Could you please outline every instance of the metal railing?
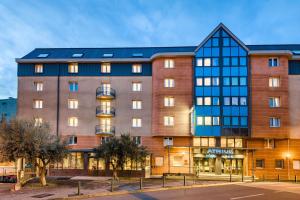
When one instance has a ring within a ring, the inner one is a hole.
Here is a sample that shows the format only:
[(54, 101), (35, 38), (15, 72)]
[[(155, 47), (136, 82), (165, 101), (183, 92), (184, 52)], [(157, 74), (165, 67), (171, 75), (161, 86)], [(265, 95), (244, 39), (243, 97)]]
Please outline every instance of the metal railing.
[(95, 134), (100, 135), (114, 135), (115, 133), (115, 128), (114, 126), (102, 125), (96, 125), (95, 130)]
[(115, 116), (115, 109), (113, 107), (97, 106), (96, 109), (96, 116)]
[(101, 86), (97, 88), (96, 92), (96, 96), (99, 97), (106, 97), (115, 98), (116, 94), (116, 91), (113, 89), (109, 87), (105, 87)]

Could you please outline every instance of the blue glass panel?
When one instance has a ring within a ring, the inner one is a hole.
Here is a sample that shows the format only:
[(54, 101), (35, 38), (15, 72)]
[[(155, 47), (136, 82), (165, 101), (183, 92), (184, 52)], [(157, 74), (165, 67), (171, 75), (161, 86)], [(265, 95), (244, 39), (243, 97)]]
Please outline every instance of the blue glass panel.
[(196, 92), (195, 90), (196, 96), (203, 96), (203, 87), (196, 87)]
[(247, 52), (241, 47), (239, 47), (239, 56), (246, 56), (247, 54)]
[(230, 76), (230, 67), (223, 67), (223, 76)]
[(238, 76), (239, 75), (239, 71), (238, 67), (232, 67), (231, 70), (231, 76)]
[(237, 86), (238, 84), (238, 77), (232, 77), (231, 80), (231, 85), (233, 86)]
[(231, 109), (231, 115), (234, 116), (239, 116), (239, 107), (235, 106), (232, 106)]
[(230, 97), (224, 97), (223, 102), (224, 100), (223, 105), (228, 105), (229, 106), (231, 104)]
[(204, 87), (204, 96), (211, 96), (211, 87)]
[(215, 37), (220, 37), (220, 31), (218, 31), (212, 36)]
[(211, 48), (204, 48), (204, 56), (209, 57), (211, 56)]
[(224, 121), (223, 124), (227, 126), (231, 125), (230, 124), (230, 117), (224, 117)]
[(212, 58), (212, 66), (219, 66), (219, 58)]
[(223, 95), (226, 96), (230, 96), (231, 92), (230, 94), (230, 87), (223, 87)]
[(241, 87), (240, 88), (240, 96), (247, 96), (248, 95), (247, 92), (247, 87), (243, 87), (245, 86)]
[(196, 115), (201, 116), (211, 116), (212, 114), (211, 110), (212, 112), (212, 110), (211, 106), (197, 106), (196, 109)]
[(223, 115), (226, 116), (230, 116), (231, 114), (231, 110), (230, 106), (224, 106), (223, 109)]
[(219, 70), (221, 69), (218, 67), (212, 67), (212, 76), (220, 76)]
[(223, 51), (223, 56), (230, 56), (230, 48), (229, 47), (225, 47), (221, 50)]
[(231, 40), (231, 46), (238, 46), (238, 44), (232, 37)]
[(211, 47), (211, 39), (210, 39), (205, 43), (204, 47)]
[(195, 75), (198, 76), (203, 76), (203, 67), (196, 67), (195, 71)]
[(239, 75), (242, 76), (247, 76), (247, 67), (240, 67), (239, 70)]
[(238, 56), (239, 52), (239, 51), (238, 47), (232, 47), (231, 50), (231, 56)]
[(231, 87), (231, 96), (239, 96), (239, 88), (237, 87)]
[(232, 56), (231, 61), (232, 66), (237, 66), (238, 64), (238, 58), (237, 57), (233, 57)]
[(203, 48), (202, 48), (198, 49), (198, 50), (196, 54), (197, 57), (203, 57)]
[(242, 117), (241, 116), (240, 121), (241, 126), (247, 126), (248, 122), (247, 123), (248, 118), (246, 117)]
[(223, 80), (223, 85), (225, 86), (229, 86), (230, 84), (230, 78), (228, 77), (224, 77)]
[(219, 50), (220, 52), (219, 48), (212, 48), (212, 56), (215, 57), (219, 56)]
[(220, 88), (218, 87), (212, 87), (212, 96), (219, 96), (220, 94)]
[(223, 58), (223, 65), (225, 66), (229, 66), (230, 64), (230, 59), (228, 58)]
[(229, 37), (229, 36), (223, 29), (222, 34), (222, 36), (225, 37)]
[(211, 129), (213, 129), (212, 136), (220, 136), (221, 134), (221, 130), (220, 126), (215, 126)]
[(240, 85), (243, 86), (247, 85), (247, 81), (246, 77), (240, 77)]
[(243, 116), (248, 116), (248, 108), (246, 107), (241, 106), (240, 109), (240, 115)]
[(246, 64), (246, 57), (240, 57), (240, 64), (241, 66), (245, 66)]
[(220, 97), (213, 97), (213, 103), (212, 101), (213, 105), (220, 105), (219, 98)]
[(205, 67), (204, 70), (204, 74), (203, 72), (204, 76), (211, 76), (211, 68)]
[(218, 106), (213, 106), (212, 109), (212, 115), (215, 116), (219, 116), (220, 114), (220, 107)]
[(212, 46), (219, 46), (219, 39), (217, 38), (213, 38), (212, 41)]
[(238, 126), (239, 125), (239, 121), (238, 117), (232, 117), (232, 125), (234, 126)]
[(223, 46), (229, 46), (230, 45), (230, 41), (229, 38), (223, 38)]

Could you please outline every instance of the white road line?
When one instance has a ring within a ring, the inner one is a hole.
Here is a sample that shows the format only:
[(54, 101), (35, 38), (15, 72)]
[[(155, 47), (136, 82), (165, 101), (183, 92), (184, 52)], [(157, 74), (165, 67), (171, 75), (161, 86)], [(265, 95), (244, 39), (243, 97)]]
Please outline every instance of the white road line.
[(237, 197), (230, 198), (230, 200), (235, 200), (239, 199), (248, 198), (259, 196), (265, 195), (262, 193), (261, 194), (257, 194), (245, 196)]

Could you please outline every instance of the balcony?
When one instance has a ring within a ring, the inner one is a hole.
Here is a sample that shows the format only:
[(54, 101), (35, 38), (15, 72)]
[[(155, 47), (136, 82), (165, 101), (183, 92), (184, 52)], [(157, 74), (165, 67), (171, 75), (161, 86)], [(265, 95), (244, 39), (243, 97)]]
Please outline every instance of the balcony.
[(114, 89), (107, 87), (100, 86), (102, 87), (98, 87), (96, 91), (96, 97), (99, 99), (114, 99), (116, 95), (116, 93)]
[(114, 117), (115, 115), (115, 109), (111, 107), (99, 106), (97, 106), (96, 109), (96, 116), (99, 117)]
[(96, 125), (95, 130), (95, 134), (98, 135), (109, 136), (113, 136), (115, 133), (115, 128), (114, 126), (104, 125)]

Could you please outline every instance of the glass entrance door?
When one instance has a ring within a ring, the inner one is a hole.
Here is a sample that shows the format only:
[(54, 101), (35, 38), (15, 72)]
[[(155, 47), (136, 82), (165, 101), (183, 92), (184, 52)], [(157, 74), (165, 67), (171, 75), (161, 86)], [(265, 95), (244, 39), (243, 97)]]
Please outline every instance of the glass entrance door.
[(222, 160), (223, 164), (223, 173), (226, 174), (230, 174), (231, 169), (232, 170), (232, 174), (241, 175), (243, 170), (243, 159), (224, 159)]

